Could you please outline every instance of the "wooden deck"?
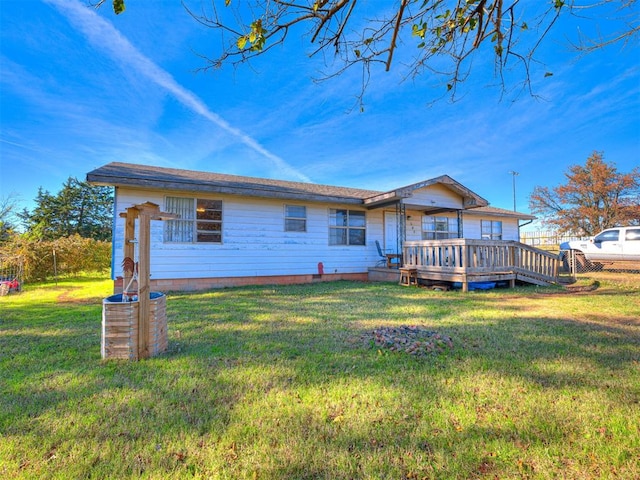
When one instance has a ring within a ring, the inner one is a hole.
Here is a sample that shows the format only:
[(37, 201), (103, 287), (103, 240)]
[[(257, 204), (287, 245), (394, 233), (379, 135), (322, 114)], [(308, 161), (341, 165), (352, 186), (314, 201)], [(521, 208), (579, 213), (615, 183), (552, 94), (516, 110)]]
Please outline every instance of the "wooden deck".
[(406, 241), (403, 246), (403, 267), (417, 269), (418, 279), (434, 281), (461, 282), (463, 291), (468, 291), (470, 282), (486, 282), (509, 281), (512, 287), (517, 280), (538, 285), (549, 285), (557, 283), (560, 264), (560, 256), (514, 241), (463, 239), (456, 239), (420, 241)]

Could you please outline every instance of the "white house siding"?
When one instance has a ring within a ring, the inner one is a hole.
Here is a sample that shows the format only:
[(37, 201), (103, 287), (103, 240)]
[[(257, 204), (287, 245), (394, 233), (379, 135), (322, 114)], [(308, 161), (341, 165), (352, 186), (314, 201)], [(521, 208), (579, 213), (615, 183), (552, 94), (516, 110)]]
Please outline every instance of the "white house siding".
[(478, 212), (467, 211), (463, 213), (463, 237), (471, 239), (481, 239), (481, 221), (502, 221), (502, 240), (508, 240), (519, 241), (519, 232), (518, 225), (519, 221), (517, 218), (495, 215)]
[[(518, 219), (515, 218), (485, 213), (476, 213), (471, 210), (463, 212), (463, 237), (473, 239), (481, 239), (481, 220), (502, 221), (503, 235), (503, 240), (513, 240), (518, 241)], [(406, 210), (406, 240), (411, 241), (415, 241), (422, 240), (422, 218), (425, 214), (423, 212), (415, 210)], [(457, 213), (447, 212), (434, 215), (440, 217), (457, 218)]]
[(430, 208), (434, 206), (441, 208), (448, 208), (459, 209), (463, 208), (462, 198), (457, 194), (443, 185), (436, 184), (413, 191), (411, 197), (406, 200), (407, 203), (414, 205), (423, 205)]
[[(503, 240), (510, 240), (519, 241), (518, 224), (518, 219), (511, 217), (501, 216), (467, 210), (463, 214), (463, 237), (471, 239), (481, 239), (481, 220), (490, 221), (502, 221), (502, 226)], [(417, 241), (422, 239), (422, 219), (423, 213), (419, 211), (407, 210), (406, 231), (406, 240), (411, 241)], [(440, 217), (457, 218), (457, 213), (450, 213), (439, 213), (434, 216)]]
[[(379, 259), (374, 239), (382, 238), (382, 211), (367, 211), (366, 246), (329, 246), (329, 208), (361, 209), (351, 205), (332, 205), (281, 200), (259, 199), (225, 195), (208, 195), (198, 194), (197, 198), (207, 198), (223, 200), (222, 244), (174, 243), (165, 243), (163, 239), (163, 222), (153, 220), (151, 230), (151, 280), (170, 279), (242, 277), (253, 276), (308, 275), (318, 274), (318, 264), (322, 263), (325, 274), (363, 273), (376, 264)], [(119, 187), (116, 194), (117, 212), (124, 212), (126, 208), (146, 202), (157, 203), (163, 211), (166, 196), (194, 197), (193, 194), (152, 190), (146, 191), (128, 189)], [(307, 232), (284, 232), (284, 204), (303, 205), (307, 207)], [(114, 240), (114, 277), (122, 274), (119, 270), (123, 256), (124, 219), (117, 217)]]
[(416, 241), (422, 239), (422, 218), (423, 214), (420, 212), (410, 210), (406, 212), (407, 217), (406, 222), (406, 240), (411, 241)]

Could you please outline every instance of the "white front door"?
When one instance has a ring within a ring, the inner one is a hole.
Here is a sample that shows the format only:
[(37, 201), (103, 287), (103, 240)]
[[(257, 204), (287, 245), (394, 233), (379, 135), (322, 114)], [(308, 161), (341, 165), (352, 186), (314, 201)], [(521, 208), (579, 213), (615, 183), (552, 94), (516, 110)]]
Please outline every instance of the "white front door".
[(385, 253), (396, 253), (398, 249), (397, 236), (397, 229), (398, 225), (397, 218), (395, 212), (384, 212), (384, 247)]

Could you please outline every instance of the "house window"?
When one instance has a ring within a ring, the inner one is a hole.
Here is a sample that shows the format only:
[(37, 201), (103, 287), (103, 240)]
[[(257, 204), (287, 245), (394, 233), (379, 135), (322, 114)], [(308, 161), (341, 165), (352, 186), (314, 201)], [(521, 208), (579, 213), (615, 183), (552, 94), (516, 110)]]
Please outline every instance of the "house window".
[(502, 221), (495, 221), (481, 220), (481, 235), (482, 239), (497, 240), (502, 240)]
[(366, 219), (365, 212), (361, 211), (348, 210), (344, 209), (330, 209), (329, 245), (365, 245), (366, 235)]
[(285, 232), (306, 232), (306, 206), (290, 205), (285, 205)]
[(166, 197), (165, 211), (180, 215), (180, 219), (165, 221), (164, 242), (191, 243), (222, 243), (222, 201), (218, 200), (186, 198), (178, 197)]
[(422, 240), (436, 240), (443, 239), (458, 238), (458, 218), (427, 216), (422, 216)]

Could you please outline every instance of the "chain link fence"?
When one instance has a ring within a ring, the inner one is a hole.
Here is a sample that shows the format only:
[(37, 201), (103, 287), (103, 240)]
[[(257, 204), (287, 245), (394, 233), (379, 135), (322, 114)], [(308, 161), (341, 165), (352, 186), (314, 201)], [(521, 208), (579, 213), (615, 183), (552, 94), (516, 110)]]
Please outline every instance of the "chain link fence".
[(610, 274), (620, 276), (629, 275), (630, 280), (640, 282), (640, 262), (624, 261), (590, 261), (580, 252), (573, 250), (560, 250), (559, 245), (564, 242), (589, 239), (585, 237), (567, 235), (560, 235), (553, 231), (535, 231), (533, 232), (521, 232), (521, 242), (559, 255), (562, 261), (559, 273), (560, 281), (565, 282), (574, 281), (582, 275), (590, 275), (601, 272), (605, 275)]
[(21, 291), (23, 285), (24, 269), (24, 257), (17, 255), (0, 255), (0, 296), (3, 296), (12, 293)]
[[(575, 278), (580, 274), (600, 272), (609, 272), (635, 274), (640, 274), (640, 262), (626, 261), (593, 261), (586, 258), (584, 254), (575, 250), (559, 251), (562, 262), (562, 269), (570, 273)], [(640, 282), (640, 275), (637, 280)]]

